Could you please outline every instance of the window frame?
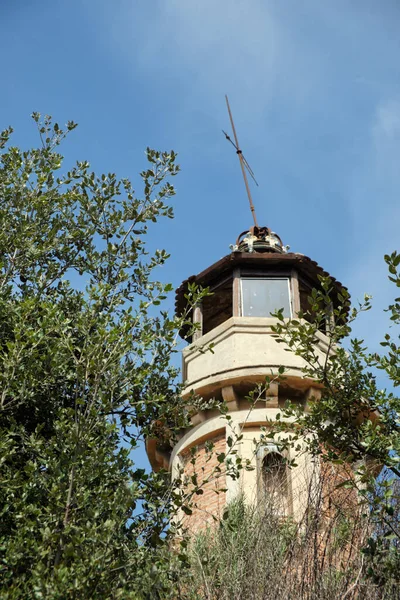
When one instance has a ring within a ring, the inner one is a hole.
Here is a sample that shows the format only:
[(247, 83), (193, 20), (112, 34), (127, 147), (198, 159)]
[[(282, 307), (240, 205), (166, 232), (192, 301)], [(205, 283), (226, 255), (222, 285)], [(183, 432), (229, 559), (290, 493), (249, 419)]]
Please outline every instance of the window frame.
[[(243, 282), (251, 280), (274, 281), (280, 281), (285, 280), (287, 284), (288, 298), (289, 312), (289, 316), (284, 317), (292, 320), (294, 311), (293, 304), (293, 294), (291, 277), (288, 275), (249, 275), (240, 275), (240, 287), (239, 316), (246, 317), (246, 315), (244, 315), (244, 306), (243, 302), (244, 298), (243, 289)], [(247, 317), (248, 318), (272, 318), (270, 314), (266, 317), (255, 316), (253, 317)], [(277, 308), (273, 310), (279, 310)]]

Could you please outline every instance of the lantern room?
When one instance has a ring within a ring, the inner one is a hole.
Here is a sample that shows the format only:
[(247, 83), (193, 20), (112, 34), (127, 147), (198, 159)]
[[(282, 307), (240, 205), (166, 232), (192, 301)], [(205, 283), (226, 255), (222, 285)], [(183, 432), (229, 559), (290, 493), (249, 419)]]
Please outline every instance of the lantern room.
[[(178, 288), (176, 296), (176, 310), (179, 315), (186, 309), (188, 285), (192, 283), (209, 289), (211, 294), (190, 312), (194, 322), (198, 325), (193, 337), (189, 337), (188, 330), (181, 330), (181, 336), (191, 343), (183, 352), (183, 375), (186, 386), (197, 393), (207, 396), (214, 394), (226, 382), (237, 385), (245, 381), (252, 384), (262, 381), (280, 366), (285, 366), (289, 377), (302, 378), (301, 372), (304, 365), (296, 355), (286, 352), (273, 336), (271, 327), (276, 321), (275, 313), (279, 310), (284, 318), (292, 318), (300, 313), (309, 321), (313, 320), (310, 299), (312, 289), (321, 287), (320, 278), (330, 276), (316, 262), (301, 254), (288, 252), (289, 248), (283, 245), (279, 236), (266, 227), (254, 227), (239, 236), (235, 244), (231, 246), (231, 253), (198, 274), (189, 278)], [(317, 333), (321, 356), (327, 348), (326, 330), (332, 323), (335, 299), (342, 288), (340, 283), (330, 277), (333, 286), (332, 311), (329, 322), (320, 324)], [(206, 347), (211, 348), (211, 352), (203, 352)]]

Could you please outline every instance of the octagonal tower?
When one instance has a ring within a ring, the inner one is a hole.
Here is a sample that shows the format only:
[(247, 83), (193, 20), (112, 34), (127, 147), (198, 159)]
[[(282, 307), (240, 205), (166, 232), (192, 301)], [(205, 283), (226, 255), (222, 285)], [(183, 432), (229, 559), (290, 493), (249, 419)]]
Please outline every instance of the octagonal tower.
[[(174, 447), (169, 449), (159, 447), (156, 440), (147, 440), (147, 451), (153, 469), (167, 468), (174, 472), (180, 466), (190, 475), (195, 472), (209, 479), (197, 501), (197, 508), (187, 520), (188, 527), (195, 532), (221, 516), (226, 505), (241, 493), (250, 503), (260, 503), (269, 494), (279, 495), (280, 513), (300, 520), (305, 508), (310, 487), (319, 476), (319, 467), (306, 452), (297, 452), (297, 467), (287, 470), (285, 458), (279, 448), (279, 438), (259, 444), (267, 419), (274, 422), (287, 400), (307, 406), (310, 398), (318, 399), (322, 393), (319, 385), (303, 376), (304, 359), (288, 351), (272, 334), (271, 326), (277, 321), (270, 313), (283, 308), (283, 316), (289, 319), (295, 317), (299, 311), (308, 312), (310, 291), (320, 287), (319, 276), (329, 276), (318, 264), (302, 254), (288, 252), (277, 235), (268, 228), (254, 227), (240, 235), (230, 254), (181, 284), (176, 293), (176, 310), (179, 315), (186, 309), (188, 284), (193, 283), (210, 289), (212, 294), (192, 310), (192, 318), (199, 326), (192, 338), (187, 338), (188, 332), (182, 330), (181, 335), (190, 342), (183, 352), (183, 378), (187, 397), (193, 392), (204, 400), (225, 403), (230, 417), (229, 422), (215, 409), (193, 410), (191, 418), (192, 427), (184, 432)], [(243, 470), (238, 480), (219, 472), (216, 455), (210, 456), (206, 445), (212, 443), (217, 452), (228, 454), (231, 434), (242, 436), (235, 449), (243, 461), (249, 460), (254, 468), (250, 471)], [(285, 378), (279, 384), (275, 379), (249, 412), (248, 394), (267, 377), (277, 377), (280, 366), (285, 367)], [(325, 329), (317, 332), (317, 351), (324, 357), (329, 344)], [(334, 290), (339, 292), (344, 287), (331, 277)]]

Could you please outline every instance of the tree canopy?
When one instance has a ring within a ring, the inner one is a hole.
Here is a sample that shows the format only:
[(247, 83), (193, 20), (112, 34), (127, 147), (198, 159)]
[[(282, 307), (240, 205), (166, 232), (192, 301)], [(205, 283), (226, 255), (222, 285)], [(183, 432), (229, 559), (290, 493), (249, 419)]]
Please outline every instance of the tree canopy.
[[(285, 444), (294, 448), (300, 438), (307, 441), (307, 450), (324, 461), (334, 465), (350, 464), (354, 475), (340, 485), (357, 490), (360, 508), (374, 524), (362, 553), (369, 557), (368, 573), (379, 580), (394, 577), (399, 584), (400, 550), (400, 397), (395, 393), (400, 384), (400, 348), (399, 344), (400, 298), (396, 296), (387, 309), (388, 321), (388, 333), (382, 333), (381, 352), (370, 352), (364, 340), (351, 337), (351, 326), (360, 313), (371, 309), (371, 297), (365, 296), (364, 302), (352, 307), (348, 294), (344, 289), (332, 317), (332, 284), (329, 278), (320, 277), (321, 289), (313, 291), (309, 299), (313, 322), (300, 312), (297, 319), (287, 321), (277, 312), (278, 323), (273, 329), (279, 341), (286, 344), (288, 350), (303, 358), (306, 365), (302, 373), (321, 385), (323, 390), (321, 399), (312, 401), (307, 409), (288, 402), (279, 427), (273, 427), (270, 436), (278, 430), (292, 431)], [(389, 280), (400, 289), (400, 256), (396, 251), (384, 257), (389, 271)], [(328, 353), (322, 361), (316, 351), (316, 332), (328, 321)], [(377, 383), (378, 375), (386, 387), (381, 389)], [(289, 426), (287, 418), (294, 418), (295, 426)]]
[(169, 478), (163, 474), (147, 473), (133, 462), (131, 450), (156, 430), (159, 439), (168, 439), (188, 419), (170, 354), (175, 351), (177, 333), (186, 318), (171, 317), (158, 307), (173, 287), (156, 281), (153, 273), (169, 256), (161, 249), (149, 257), (145, 241), (149, 228), (160, 218), (174, 216), (168, 202), (175, 192), (169, 180), (179, 172), (175, 152), (146, 151), (148, 166), (141, 174), (144, 190), (137, 196), (130, 181), (111, 173), (96, 175), (85, 160), (65, 170), (59, 146), (76, 125), (70, 121), (64, 130), (49, 117), (33, 113), (41, 141), (37, 148), (25, 150), (12, 146), (12, 128), (2, 131), (0, 165), (0, 463), (2, 485), (0, 491), (0, 574), (3, 598), (165, 598), (174, 570), (167, 548), (172, 496), (176, 507), (180, 503), (179, 494), (171, 490)]

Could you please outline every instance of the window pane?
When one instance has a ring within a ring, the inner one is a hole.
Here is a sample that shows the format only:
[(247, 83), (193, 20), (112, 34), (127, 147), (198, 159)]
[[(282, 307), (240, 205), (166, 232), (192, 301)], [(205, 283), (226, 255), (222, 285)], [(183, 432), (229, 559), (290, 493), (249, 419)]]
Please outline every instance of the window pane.
[(245, 278), (241, 280), (242, 294), (242, 316), (270, 317), (271, 313), (279, 309), (283, 308), (283, 315), (286, 317), (291, 317), (288, 279), (277, 279)]

